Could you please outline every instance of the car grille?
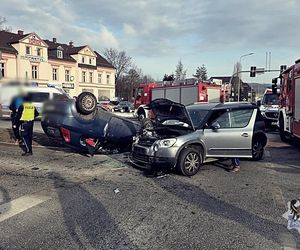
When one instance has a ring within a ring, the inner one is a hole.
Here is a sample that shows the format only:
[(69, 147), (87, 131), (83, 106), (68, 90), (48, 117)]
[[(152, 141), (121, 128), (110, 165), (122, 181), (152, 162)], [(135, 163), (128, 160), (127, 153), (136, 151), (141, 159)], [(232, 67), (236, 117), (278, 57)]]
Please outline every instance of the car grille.
[(146, 154), (146, 149), (145, 148), (137, 147), (135, 146), (133, 150), (135, 153), (144, 154)]
[(268, 118), (274, 119), (278, 119), (278, 112), (265, 112), (265, 116)]
[(132, 155), (133, 159), (138, 161), (147, 162), (147, 163), (151, 161), (150, 160), (149, 156), (136, 152), (133, 152)]

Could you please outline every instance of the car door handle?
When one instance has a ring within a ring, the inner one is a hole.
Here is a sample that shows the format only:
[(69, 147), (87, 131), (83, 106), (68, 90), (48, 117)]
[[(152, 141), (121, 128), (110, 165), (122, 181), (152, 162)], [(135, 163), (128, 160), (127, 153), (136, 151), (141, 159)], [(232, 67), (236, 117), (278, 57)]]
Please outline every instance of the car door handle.
[(244, 133), (240, 136), (247, 137), (249, 136), (248, 133)]

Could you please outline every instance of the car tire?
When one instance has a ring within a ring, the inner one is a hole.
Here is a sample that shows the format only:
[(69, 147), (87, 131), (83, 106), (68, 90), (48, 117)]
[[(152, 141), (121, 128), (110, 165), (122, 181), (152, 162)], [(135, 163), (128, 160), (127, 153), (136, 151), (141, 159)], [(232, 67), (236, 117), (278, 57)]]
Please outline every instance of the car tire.
[(140, 122), (144, 120), (146, 117), (145, 111), (143, 110), (138, 110), (137, 115), (138, 115), (138, 119)]
[(79, 113), (84, 115), (88, 115), (94, 112), (97, 108), (97, 100), (95, 96), (92, 93), (88, 92), (82, 92), (78, 97), (76, 102), (76, 106)]
[(184, 175), (185, 176), (192, 176), (196, 174), (200, 169), (203, 162), (203, 155), (200, 149), (190, 147), (188, 148), (183, 149), (179, 157), (178, 162), (177, 168), (180, 174)]
[(258, 161), (262, 159), (264, 155), (264, 145), (262, 141), (257, 139), (253, 141), (252, 148), (252, 158), (254, 161)]

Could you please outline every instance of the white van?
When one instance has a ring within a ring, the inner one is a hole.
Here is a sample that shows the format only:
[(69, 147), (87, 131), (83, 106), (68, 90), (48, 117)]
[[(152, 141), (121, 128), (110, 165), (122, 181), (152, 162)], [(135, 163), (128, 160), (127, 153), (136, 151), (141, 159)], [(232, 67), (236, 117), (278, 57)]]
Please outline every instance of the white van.
[(52, 99), (59, 95), (66, 95), (66, 94), (63, 90), (52, 87), (36, 87), (22, 86), (0, 85), (0, 118), (9, 118), (11, 113), (10, 109), (9, 111), (9, 106), (11, 102), (12, 98), (21, 93), (24, 94), (30, 94), (32, 101), (37, 109), (39, 113), (41, 113), (42, 107), (44, 102)]

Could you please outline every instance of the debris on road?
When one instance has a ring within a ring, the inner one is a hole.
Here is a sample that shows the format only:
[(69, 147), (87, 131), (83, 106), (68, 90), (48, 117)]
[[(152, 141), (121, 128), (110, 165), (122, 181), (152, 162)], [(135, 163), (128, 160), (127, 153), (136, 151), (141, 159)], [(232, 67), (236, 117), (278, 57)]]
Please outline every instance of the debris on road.
[(114, 193), (116, 194), (120, 193), (120, 191), (117, 187), (117, 189), (114, 189)]
[(168, 176), (168, 174), (162, 174), (164, 175), (160, 175), (156, 177), (157, 179), (164, 178)]

